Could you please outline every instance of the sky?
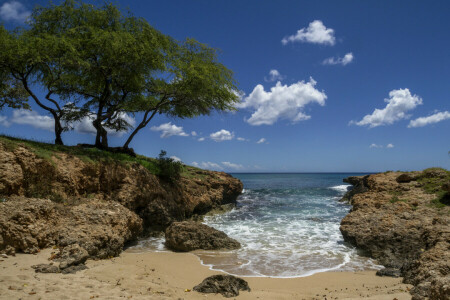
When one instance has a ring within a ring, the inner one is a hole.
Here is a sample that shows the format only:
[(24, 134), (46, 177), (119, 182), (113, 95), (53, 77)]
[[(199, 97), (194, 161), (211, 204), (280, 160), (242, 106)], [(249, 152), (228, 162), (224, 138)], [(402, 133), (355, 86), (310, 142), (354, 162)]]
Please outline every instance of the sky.
[[(450, 17), (450, 1), (261, 1), (209, 0), (175, 1), (132, 0), (115, 2), (121, 8), (145, 19), (158, 30), (179, 40), (192, 38), (220, 50), (219, 61), (233, 71), (242, 98), (235, 113), (218, 113), (193, 119), (180, 119), (158, 116), (136, 136), (131, 145), (140, 154), (156, 157), (161, 149), (189, 165), (229, 172), (376, 172), (390, 170), (416, 170), (438, 166), (450, 169)], [(0, 111), (0, 133), (50, 142), (54, 139), (51, 118), (34, 106), (32, 112), (7, 110)], [(0, 20), (9, 29), (22, 25), (35, 4), (45, 5), (47, 1), (0, 1)], [(94, 137), (89, 121), (76, 125), (74, 131), (62, 134), (65, 144), (93, 143)], [(128, 136), (113, 134), (109, 139), (112, 146), (120, 146)]]

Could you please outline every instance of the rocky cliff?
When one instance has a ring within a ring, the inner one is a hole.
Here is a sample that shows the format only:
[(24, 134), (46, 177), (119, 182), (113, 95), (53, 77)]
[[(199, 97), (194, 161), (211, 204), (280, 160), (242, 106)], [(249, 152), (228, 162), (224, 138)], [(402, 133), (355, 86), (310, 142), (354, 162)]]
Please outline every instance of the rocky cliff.
[(241, 193), (243, 186), (240, 181), (223, 172), (212, 172), (186, 166), (180, 179), (174, 182), (165, 180), (151, 172), (152, 159), (128, 160), (98, 153), (91, 149), (84, 150), (73, 147), (58, 148), (1, 137), (0, 145), (0, 252), (13, 253), (17, 251), (32, 253), (49, 246), (64, 247), (76, 243), (85, 249), (91, 257), (102, 258), (119, 254), (125, 243), (151, 230), (162, 230), (174, 221), (181, 221), (196, 215), (201, 215), (224, 204), (235, 203), (237, 196)]
[(415, 285), (411, 292), (414, 299), (450, 299), (450, 215), (448, 183), (450, 182), (450, 172), (442, 169), (433, 168), (419, 172), (389, 172), (358, 177), (350, 177), (343, 181), (353, 184), (355, 188), (344, 196), (344, 200), (350, 201), (352, 208), (349, 214), (342, 220), (340, 229), (346, 241), (358, 247), (387, 267), (400, 270), (405, 282)]

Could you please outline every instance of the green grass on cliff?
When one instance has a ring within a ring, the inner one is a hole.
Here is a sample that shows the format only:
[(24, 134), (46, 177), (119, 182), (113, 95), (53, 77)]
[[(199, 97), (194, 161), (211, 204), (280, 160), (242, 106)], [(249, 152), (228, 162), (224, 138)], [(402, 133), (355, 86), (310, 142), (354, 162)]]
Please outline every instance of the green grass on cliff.
[(427, 193), (436, 195), (436, 198), (432, 200), (431, 204), (436, 207), (441, 208), (450, 205), (450, 199), (449, 193), (443, 190), (443, 185), (450, 182), (450, 171), (442, 168), (429, 168), (422, 171), (422, 175), (416, 180), (421, 184), (421, 188)]
[[(115, 153), (107, 151), (103, 151), (95, 148), (86, 148), (78, 146), (68, 146), (56, 145), (37, 141), (21, 139), (19, 138), (2, 135), (0, 135), (0, 143), (2, 143), (6, 149), (12, 151), (19, 146), (23, 146), (32, 151), (35, 155), (52, 163), (52, 157), (58, 157), (58, 153), (64, 153), (75, 156), (86, 162), (116, 161), (125, 164), (130, 164), (137, 163), (143, 166), (152, 174), (158, 175), (162, 172), (158, 166), (158, 160), (154, 158), (138, 155), (134, 157), (121, 153)], [(192, 179), (201, 179), (206, 176), (203, 170), (190, 166), (183, 165), (183, 167), (180, 175), (185, 178)]]

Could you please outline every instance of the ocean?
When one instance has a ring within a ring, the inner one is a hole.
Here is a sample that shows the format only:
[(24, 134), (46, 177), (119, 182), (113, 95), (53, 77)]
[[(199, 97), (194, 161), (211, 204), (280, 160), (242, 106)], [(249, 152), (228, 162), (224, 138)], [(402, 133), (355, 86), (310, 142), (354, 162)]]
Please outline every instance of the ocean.
[[(342, 178), (362, 174), (346, 173), (319, 173), (247, 174), (237, 173), (232, 175), (244, 183), (244, 191), (238, 198), (236, 208), (224, 214), (205, 217), (204, 223), (215, 228), (223, 231), (240, 242), (242, 246), (240, 250), (226, 251), (196, 251), (195, 253), (203, 263), (213, 269), (240, 276), (287, 277), (300, 277), (327, 271), (354, 271), (380, 268), (374, 261), (361, 255), (355, 248), (345, 243), (339, 229), (340, 222), (350, 209), (350, 205), (338, 202), (350, 186), (343, 183)], [(163, 238), (151, 238), (143, 241), (134, 247), (134, 251), (165, 251)]]

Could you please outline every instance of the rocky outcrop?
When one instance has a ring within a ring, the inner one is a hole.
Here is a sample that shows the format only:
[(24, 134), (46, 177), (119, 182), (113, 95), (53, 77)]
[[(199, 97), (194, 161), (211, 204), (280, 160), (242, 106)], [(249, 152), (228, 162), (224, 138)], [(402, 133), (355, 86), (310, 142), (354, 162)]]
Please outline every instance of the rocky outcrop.
[(245, 291), (251, 291), (249, 286), (247, 282), (240, 278), (230, 275), (213, 275), (205, 279), (198, 285), (193, 288), (193, 290), (203, 293), (219, 293), (228, 298), (238, 296), (240, 290)]
[(92, 200), (89, 202), (68, 206), (56, 203), (46, 199), (15, 197), (0, 204), (0, 252), (5, 251), (8, 247), (20, 252), (29, 253), (37, 253), (40, 249), (55, 246), (61, 249), (60, 261), (64, 261), (63, 269), (72, 265), (83, 263), (88, 257), (105, 258), (118, 255), (122, 250), (125, 243), (135, 239), (142, 233), (142, 220), (133, 212), (118, 203)]
[[(234, 204), (243, 187), (240, 181), (223, 172), (212, 172), (189, 167), (188, 176), (183, 176), (176, 182), (166, 181), (153, 174), (141, 164), (132, 162), (109, 159), (92, 159), (88, 156), (78, 155), (70, 155), (71, 151), (54, 152), (40, 147), (41, 153), (19, 142), (12, 147), (0, 140), (0, 251), (11, 255), (16, 251), (35, 254), (40, 249), (55, 245), (62, 249), (77, 244), (88, 253), (89, 257), (102, 258), (119, 255), (125, 243), (152, 229), (162, 230), (175, 221), (181, 221), (196, 215), (202, 214), (226, 204)], [(70, 266), (60, 268), (65, 270)]]
[(360, 193), (366, 192), (368, 189), (366, 181), (368, 177), (368, 175), (366, 176), (352, 176), (344, 179), (343, 181), (352, 185), (354, 186), (348, 191), (346, 193), (341, 200), (341, 202), (349, 202), (353, 196), (354, 195)]
[(450, 299), (450, 208), (437, 200), (443, 201), (442, 194), (449, 173), (441, 170), (432, 169), (427, 171), (410, 173), (390, 172), (348, 179), (345, 181), (356, 185), (348, 199), (353, 206), (350, 213), (342, 220), (340, 229), (346, 241), (358, 247), (387, 267), (392, 275), (397, 269), (404, 277), (404, 281), (415, 286), (412, 290), (413, 299)]
[(223, 232), (203, 224), (195, 222), (186, 221), (184, 222), (175, 222), (167, 228), (165, 232), (166, 246), (172, 250), (186, 252), (201, 249), (205, 250), (234, 249), (240, 248), (240, 243), (229, 237)]
[(12, 148), (6, 147), (0, 140), (0, 197), (21, 196), (37, 198), (47, 198), (57, 202), (61, 202), (72, 199), (94, 198), (100, 200), (116, 202), (136, 213), (141, 217), (144, 223), (144, 228), (164, 228), (174, 221), (182, 221), (196, 214), (203, 214), (221, 205), (235, 202), (243, 187), (240, 181), (223, 172), (215, 172), (191, 168), (188, 177), (183, 177), (175, 183), (169, 182), (154, 175), (142, 165), (137, 163), (124, 163), (113, 159), (94, 161), (87, 157), (71, 155), (65, 152), (50, 152), (39, 156), (23, 144)]

